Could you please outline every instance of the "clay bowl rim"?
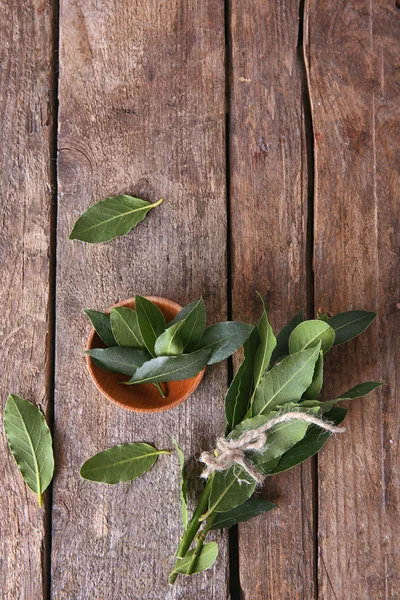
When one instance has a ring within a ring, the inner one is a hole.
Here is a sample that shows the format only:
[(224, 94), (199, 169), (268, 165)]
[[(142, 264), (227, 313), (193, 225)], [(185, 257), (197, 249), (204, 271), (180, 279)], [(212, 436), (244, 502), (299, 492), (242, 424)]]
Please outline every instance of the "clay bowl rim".
[[(168, 404), (150, 408), (137, 408), (122, 402), (108, 393), (98, 381), (94, 371), (92, 361), (90, 356), (86, 354), (86, 359), (87, 367), (93, 382), (102, 395), (119, 407), (132, 412), (150, 414), (169, 410), (183, 403), (199, 386), (206, 370), (206, 366), (193, 378), (193, 382), (189, 389), (180, 397), (172, 401)], [(143, 296), (148, 300), (157, 304), (157, 300), (167, 305), (179, 312), (183, 307), (177, 303), (167, 298), (156, 296)], [(107, 309), (105, 313), (109, 314), (112, 308), (123, 306), (134, 303), (135, 297), (132, 297), (114, 304)], [(96, 329), (92, 328), (87, 341), (86, 350), (92, 349), (93, 340), (96, 334)]]

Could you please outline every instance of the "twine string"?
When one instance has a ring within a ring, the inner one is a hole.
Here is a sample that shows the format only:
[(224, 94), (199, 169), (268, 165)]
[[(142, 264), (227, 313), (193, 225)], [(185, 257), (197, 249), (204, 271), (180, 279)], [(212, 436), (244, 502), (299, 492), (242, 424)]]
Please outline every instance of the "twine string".
[(251, 451), (259, 451), (267, 449), (267, 432), (277, 425), (291, 421), (297, 420), (309, 423), (317, 426), (331, 433), (343, 433), (345, 429), (334, 425), (330, 422), (306, 413), (296, 412), (288, 412), (281, 415), (274, 417), (258, 428), (250, 430), (245, 432), (236, 439), (221, 437), (217, 439), (215, 452), (203, 452), (200, 457), (200, 461), (205, 465), (201, 478), (207, 479), (212, 473), (224, 471), (235, 465), (239, 466), (251, 477), (258, 483), (262, 483), (266, 476), (252, 464), (246, 457), (246, 452)]

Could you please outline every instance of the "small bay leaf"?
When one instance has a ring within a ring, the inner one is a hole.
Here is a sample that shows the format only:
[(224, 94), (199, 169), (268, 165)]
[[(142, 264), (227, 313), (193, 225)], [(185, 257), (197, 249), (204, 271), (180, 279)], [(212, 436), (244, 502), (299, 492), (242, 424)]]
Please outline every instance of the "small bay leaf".
[(110, 320), (110, 314), (104, 313), (97, 311), (88, 309), (84, 311), (90, 320), (94, 328), (99, 336), (106, 345), (108, 347), (112, 347), (117, 345), (117, 343), (112, 332)]
[(199, 300), (192, 303), (183, 308), (169, 324), (168, 327), (171, 327), (179, 322), (184, 321), (179, 334), (183, 344), (183, 351), (187, 353), (194, 351), (198, 347), (206, 327), (206, 315), (203, 298), (200, 298)]
[(138, 323), (137, 315), (135, 311), (127, 307), (116, 307), (111, 310), (110, 316), (111, 318), (111, 326), (113, 335), (119, 346), (145, 349), (144, 343), (141, 334)]
[(350, 311), (337, 314), (330, 319), (329, 324), (335, 331), (335, 340), (334, 344), (337, 345), (347, 342), (364, 332), (376, 318), (376, 313), (358, 310)]
[(4, 428), (9, 447), (14, 457), (20, 471), (28, 487), (37, 495), (39, 506), (42, 506), (42, 495), (52, 480), (54, 468), (54, 462), (51, 432), (40, 409), (30, 402), (17, 395), (9, 395), (4, 412)]
[(384, 384), (380, 382), (376, 382), (370, 381), (372, 382), (365, 382), (357, 385), (346, 392), (340, 395), (340, 399), (344, 400), (347, 399), (354, 399), (362, 397), (374, 390), (374, 389), (383, 385)]
[(140, 367), (147, 361), (151, 360), (151, 355), (146, 351), (135, 348), (128, 348), (117, 346), (115, 347), (102, 349), (97, 348), (86, 351), (85, 353), (90, 356), (95, 364), (104, 370), (127, 375), (132, 376), (136, 371)]
[(245, 502), (254, 492), (256, 485), (256, 481), (242, 469), (238, 467), (232, 467), (224, 472), (214, 472), (209, 501), (209, 512), (226, 512)]
[(71, 240), (78, 240), (90, 243), (99, 243), (109, 241), (117, 237), (125, 235), (141, 221), (143, 220), (149, 211), (162, 203), (162, 199), (152, 205), (150, 202), (127, 195), (118, 195), (101, 201), (89, 208), (76, 222), (70, 235)]
[(156, 356), (175, 356), (179, 355), (183, 353), (183, 343), (180, 334), (184, 321), (181, 321), (167, 328), (157, 339), (154, 346), (154, 351)]
[(158, 450), (149, 444), (143, 443), (126, 443), (110, 448), (99, 453), (89, 459), (82, 465), (80, 473), (81, 477), (88, 480), (110, 484), (114, 484), (134, 480), (149, 470), (154, 464), (160, 454), (170, 454), (170, 451)]
[(321, 348), (324, 354), (329, 351), (333, 344), (335, 339), (335, 331), (325, 322), (317, 319), (315, 320), (308, 320), (299, 324), (292, 332), (289, 339), (289, 350), (290, 354), (314, 347), (321, 343)]
[(260, 293), (259, 295), (263, 303), (263, 314), (258, 324), (258, 330), (260, 338), (260, 344), (256, 354), (254, 368), (254, 389), (257, 389), (258, 386), (264, 373), (267, 369), (269, 365), (274, 348), (275, 349), (277, 342), (268, 318), (265, 299)]
[[(216, 542), (208, 542), (203, 545), (197, 559), (195, 567), (192, 572), (192, 574), (201, 572), (211, 567), (214, 563), (218, 555), (218, 546)], [(192, 549), (187, 552), (183, 558), (179, 558), (176, 563), (173, 571), (171, 572), (170, 577), (176, 573), (183, 575), (188, 575), (188, 571), (194, 555), (195, 549)]]
[(136, 370), (129, 383), (131, 384), (146, 383), (151, 383), (183, 380), (194, 377), (203, 369), (207, 362), (210, 353), (209, 350), (199, 350), (192, 353), (166, 357), (159, 357), (149, 360)]
[(206, 329), (200, 342), (199, 347), (210, 351), (210, 356), (207, 364), (210, 365), (221, 361), (231, 356), (244, 343), (251, 333), (254, 327), (240, 322), (222, 322), (211, 326)]
[(233, 509), (222, 513), (218, 513), (211, 528), (212, 529), (228, 529), (238, 523), (247, 521), (255, 517), (263, 514), (274, 509), (277, 505), (265, 500), (252, 497), (247, 500), (247, 501)]
[(157, 339), (165, 330), (166, 326), (164, 316), (163, 314), (156, 304), (145, 298), (140, 296), (135, 296), (135, 307), (140, 331), (145, 345), (150, 353), (155, 357), (155, 343)]
[(323, 353), (321, 349), (320, 355), (316, 363), (312, 382), (308, 389), (304, 392), (303, 397), (306, 399), (317, 399), (321, 391), (323, 383)]

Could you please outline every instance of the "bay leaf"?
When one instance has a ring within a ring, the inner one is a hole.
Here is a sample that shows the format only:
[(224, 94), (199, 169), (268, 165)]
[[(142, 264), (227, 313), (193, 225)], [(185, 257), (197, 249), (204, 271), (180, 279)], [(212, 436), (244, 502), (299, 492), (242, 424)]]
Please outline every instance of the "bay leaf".
[(175, 446), (179, 459), (181, 475), (180, 495), (181, 499), (181, 509), (182, 523), (185, 530), (187, 529), (189, 520), (188, 514), (187, 501), (186, 483), (185, 470), (185, 462), (184, 455), (176, 439), (172, 437), (172, 440)]
[(319, 342), (324, 355), (333, 345), (335, 338), (335, 332), (326, 322), (315, 319), (317, 320), (308, 320), (301, 323), (292, 331), (289, 340), (289, 350), (290, 354), (294, 353), (317, 346)]
[(269, 365), (274, 348), (275, 349), (277, 342), (271, 326), (269, 322), (265, 299), (260, 293), (259, 295), (263, 303), (263, 314), (258, 324), (258, 330), (260, 338), (260, 344), (256, 354), (254, 368), (254, 389), (257, 389), (258, 386), (264, 373), (267, 369)]
[[(197, 559), (195, 567), (192, 572), (192, 574), (201, 572), (211, 567), (217, 559), (218, 553), (218, 546), (216, 542), (208, 542), (203, 545)], [(195, 549), (193, 549), (188, 551), (184, 557), (178, 559), (173, 570), (170, 575), (171, 576), (176, 573), (183, 575), (188, 575), (188, 570), (194, 555)]]
[(136, 348), (141, 349), (145, 349), (143, 339), (139, 327), (136, 311), (127, 307), (116, 307), (111, 310), (110, 317), (112, 332), (115, 339), (119, 346)]
[(42, 506), (42, 495), (49, 485), (52, 479), (54, 470), (54, 462), (51, 433), (44, 416), (38, 407), (18, 395), (9, 395), (4, 409), (4, 429), (10, 450), (14, 457), (23, 478), (28, 487), (37, 495), (39, 506)]
[(113, 447), (103, 451), (95, 455), (86, 461), (82, 466), (80, 472), (81, 477), (88, 480), (110, 484), (116, 484), (122, 482), (132, 481), (147, 472), (155, 463), (159, 455), (164, 454), (170, 454), (170, 451), (158, 450), (149, 444), (143, 443), (125, 443)]
[(117, 195), (119, 196), (110, 197), (97, 203), (84, 212), (76, 222), (70, 235), (70, 240), (78, 240), (90, 243), (99, 243), (109, 241), (117, 237), (125, 235), (140, 222), (143, 220), (148, 212), (162, 203), (162, 199), (152, 205), (150, 202), (127, 195)]
[(312, 382), (308, 389), (303, 393), (303, 398), (308, 399), (317, 399), (321, 391), (323, 384), (323, 353), (321, 349), (319, 357), (316, 363)]
[(289, 354), (289, 339), (290, 335), (295, 328), (304, 320), (304, 311), (302, 310), (297, 313), (297, 315), (281, 330), (276, 339), (277, 343), (271, 357), (271, 365), (273, 365), (284, 357)]
[(376, 318), (376, 313), (358, 310), (351, 311), (340, 313), (332, 317), (329, 322), (330, 326), (335, 330), (335, 340), (334, 345), (338, 345), (349, 341), (364, 332)]
[(253, 402), (251, 408), (251, 412), (253, 416), (267, 412), (276, 406), (285, 404), (287, 402), (300, 400), (301, 396), (310, 385), (313, 377), (315, 365), (319, 355), (320, 349), (320, 344), (315, 348), (307, 349), (290, 355), (277, 364), (269, 371), (263, 377), (255, 393)]
[(235, 466), (223, 472), (214, 472), (209, 501), (209, 512), (223, 512), (228, 511), (245, 502), (254, 492), (256, 485), (256, 481), (241, 468)]
[(154, 303), (143, 297), (139, 296), (135, 296), (135, 306), (140, 332), (145, 345), (149, 352), (155, 357), (155, 343), (157, 339), (165, 330), (166, 326), (164, 316), (160, 309)]
[(104, 313), (98, 311), (86, 309), (84, 312), (88, 317), (97, 333), (107, 347), (112, 347), (117, 345), (117, 343), (112, 332), (110, 320), (110, 314)]
[(228, 529), (238, 523), (247, 521), (255, 517), (263, 514), (274, 509), (277, 505), (265, 500), (253, 497), (250, 497), (247, 501), (233, 509), (219, 514), (218, 512), (211, 529)]
[(340, 399), (353, 399), (362, 397), (366, 395), (372, 391), (376, 388), (381, 386), (384, 384), (381, 382), (376, 382), (372, 381), (370, 382), (364, 382), (357, 385), (346, 392), (340, 395)]
[(151, 383), (183, 380), (194, 377), (203, 369), (207, 362), (209, 355), (209, 350), (199, 350), (189, 354), (183, 354), (178, 356), (162, 357), (153, 358), (145, 363), (135, 371), (129, 383), (131, 384), (146, 383)]
[(183, 351), (187, 353), (194, 351), (198, 347), (206, 327), (206, 313), (203, 298), (200, 299), (184, 307), (169, 324), (168, 327), (171, 327), (179, 322), (184, 321), (182, 328), (179, 334), (183, 344)]
[(231, 356), (244, 343), (251, 333), (254, 327), (240, 322), (222, 322), (211, 326), (206, 329), (200, 342), (199, 347), (210, 351), (210, 356), (207, 364), (210, 365), (221, 361)]
[(102, 349), (98, 348), (86, 351), (85, 353), (90, 356), (95, 364), (104, 370), (116, 373), (119, 373), (131, 376), (135, 373), (138, 368), (151, 359), (151, 357), (147, 351), (142, 350), (135, 348), (128, 348), (117, 346), (115, 347)]
[(179, 355), (183, 353), (183, 345), (182, 340), (180, 334), (184, 321), (181, 321), (167, 328), (157, 339), (155, 343), (154, 350), (156, 356), (175, 356)]

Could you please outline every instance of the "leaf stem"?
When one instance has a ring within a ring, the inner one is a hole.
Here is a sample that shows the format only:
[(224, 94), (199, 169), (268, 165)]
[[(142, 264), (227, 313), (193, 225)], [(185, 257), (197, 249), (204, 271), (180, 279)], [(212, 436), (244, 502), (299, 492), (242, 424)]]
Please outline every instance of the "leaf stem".
[(162, 398), (166, 398), (166, 395), (160, 383), (153, 383), (153, 385), (157, 388), (159, 392), (162, 397)]
[(42, 507), (43, 506), (42, 495), (40, 488), (37, 493), (37, 495), (39, 507)]
[(208, 533), (211, 528), (216, 517), (217, 513), (213, 512), (210, 516), (205, 526), (201, 532), (196, 536), (197, 542), (196, 547), (191, 561), (188, 567), (187, 575), (192, 575), (195, 568), (203, 546), (204, 541)]

